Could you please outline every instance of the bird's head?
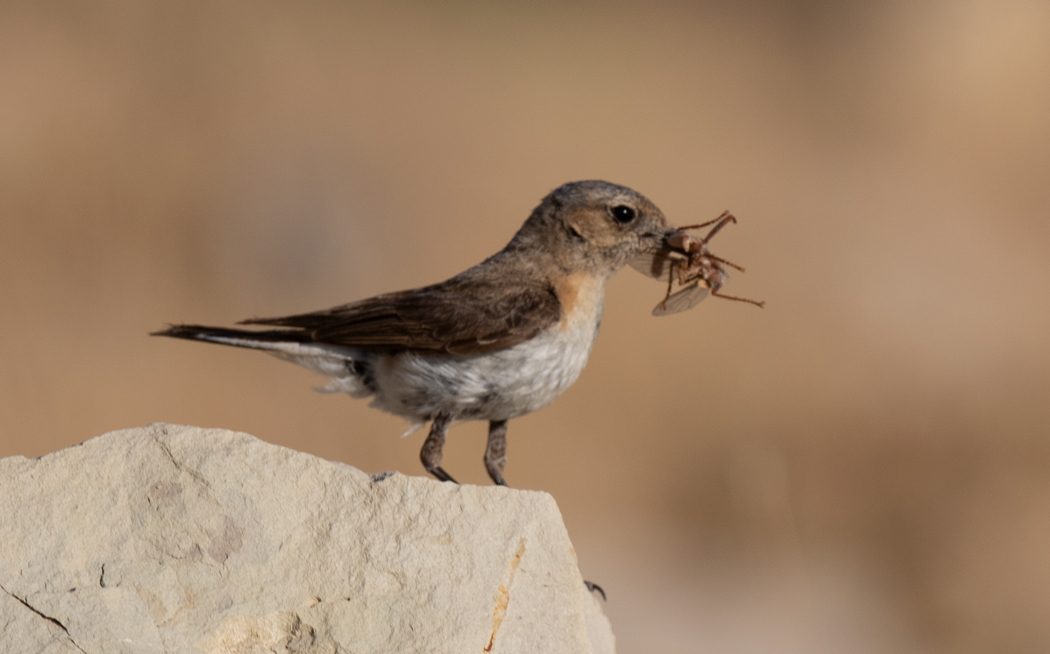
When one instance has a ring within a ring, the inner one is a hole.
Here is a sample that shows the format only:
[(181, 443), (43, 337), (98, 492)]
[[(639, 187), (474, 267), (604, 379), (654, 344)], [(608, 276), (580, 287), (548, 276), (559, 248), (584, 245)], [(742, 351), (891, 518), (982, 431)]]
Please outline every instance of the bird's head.
[(564, 184), (545, 197), (513, 240), (510, 246), (541, 247), (549, 253), (560, 268), (567, 271), (583, 271), (607, 278), (641, 254), (665, 247), (665, 238), (674, 231), (658, 207), (644, 196), (626, 187), (602, 181), (582, 181)]

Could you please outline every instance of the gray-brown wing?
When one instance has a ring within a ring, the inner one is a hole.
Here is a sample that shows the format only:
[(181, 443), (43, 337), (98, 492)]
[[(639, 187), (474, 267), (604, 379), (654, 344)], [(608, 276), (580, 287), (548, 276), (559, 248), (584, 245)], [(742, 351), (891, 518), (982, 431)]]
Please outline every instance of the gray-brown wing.
[(313, 342), (350, 347), (365, 347), (392, 351), (443, 352), (458, 354), (484, 353), (510, 347), (533, 337), (560, 319), (560, 304), (552, 288), (536, 281), (520, 280), (512, 284), (493, 284), (475, 277), (471, 279), (455, 278), (431, 287), (382, 295), (323, 311), (286, 317), (245, 320), (242, 324), (268, 325), (297, 328)]
[(629, 266), (642, 273), (655, 279), (661, 279), (666, 281), (671, 273), (671, 267), (673, 263), (684, 263), (687, 258), (676, 253), (664, 250), (657, 250), (638, 254), (628, 262)]
[(661, 316), (668, 315), (691, 309), (708, 296), (710, 289), (706, 286), (697, 281), (673, 293), (654, 308), (652, 315), (657, 316)]

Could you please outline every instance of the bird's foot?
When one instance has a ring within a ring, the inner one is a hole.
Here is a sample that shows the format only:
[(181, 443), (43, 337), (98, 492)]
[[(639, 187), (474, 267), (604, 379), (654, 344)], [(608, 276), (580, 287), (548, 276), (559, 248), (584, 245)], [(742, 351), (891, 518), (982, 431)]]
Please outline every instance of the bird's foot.
[(446, 482), (459, 483), (440, 466), (435, 466), (433, 467), (428, 467), (427, 471), (440, 481)]

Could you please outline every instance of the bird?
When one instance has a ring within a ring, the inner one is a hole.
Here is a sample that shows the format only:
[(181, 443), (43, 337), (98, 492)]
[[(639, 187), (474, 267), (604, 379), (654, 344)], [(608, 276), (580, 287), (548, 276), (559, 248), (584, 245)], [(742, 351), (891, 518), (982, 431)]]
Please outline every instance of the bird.
[(670, 252), (668, 237), (676, 232), (656, 205), (645, 196), (625, 186), (595, 180), (565, 183), (547, 194), (501, 251), (446, 281), (421, 288), (385, 294), (315, 312), (274, 318), (251, 318), (238, 323), (251, 329), (176, 324), (151, 334), (260, 350), (331, 378), (320, 390), (371, 399), (371, 407), (409, 419), (413, 430), (431, 423), (419, 456), (425, 470), (440, 481), (456, 482), (440, 465), (447, 432), (453, 421), (488, 420), (488, 438), (483, 460), (492, 482), (505, 486), (507, 422), (549, 405), (576, 381), (587, 362), (602, 320), (606, 282), (626, 265), (648, 255)]

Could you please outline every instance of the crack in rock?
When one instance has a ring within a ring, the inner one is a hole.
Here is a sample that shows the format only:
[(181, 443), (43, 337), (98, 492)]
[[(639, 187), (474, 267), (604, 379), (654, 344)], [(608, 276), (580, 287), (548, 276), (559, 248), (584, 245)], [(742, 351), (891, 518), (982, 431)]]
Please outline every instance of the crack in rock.
[(60, 621), (53, 617), (47, 615), (29, 604), (27, 600), (20, 597), (9, 591), (0, 584), (0, 590), (17, 601), (29, 610), (44, 620), (61, 629), (70, 642), (81, 652), (87, 654), (75, 641), (70, 634), (66, 626)]
[(199, 483), (205, 488), (210, 489), (210, 484), (204, 476), (198, 471), (192, 468), (187, 467), (177, 460), (170, 448), (168, 444), (158, 438), (154, 438), (155, 442), (164, 453), (176, 469), (180, 472), (184, 472)]

